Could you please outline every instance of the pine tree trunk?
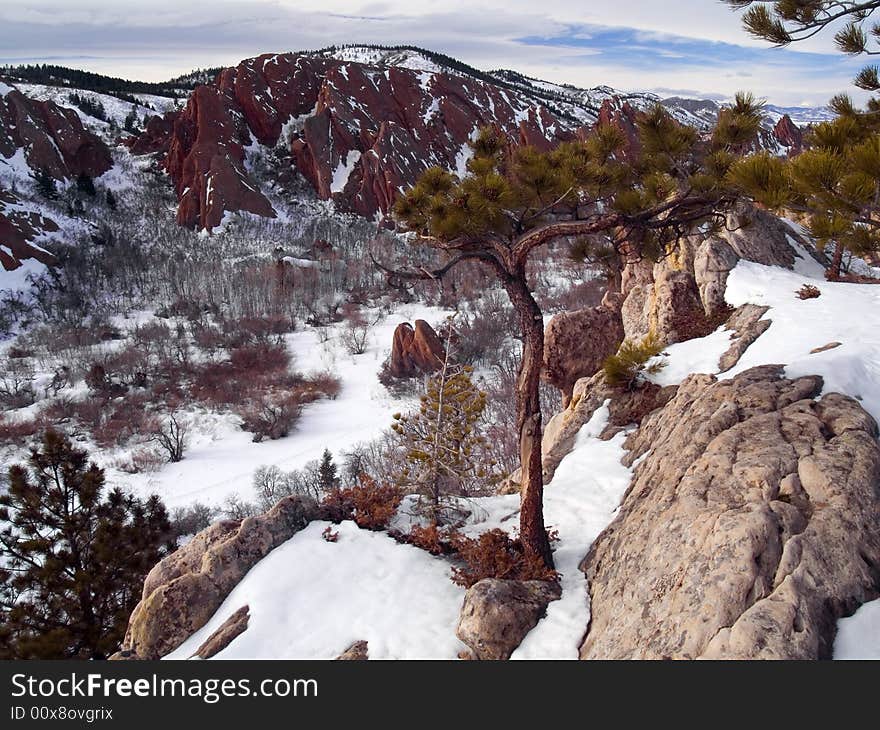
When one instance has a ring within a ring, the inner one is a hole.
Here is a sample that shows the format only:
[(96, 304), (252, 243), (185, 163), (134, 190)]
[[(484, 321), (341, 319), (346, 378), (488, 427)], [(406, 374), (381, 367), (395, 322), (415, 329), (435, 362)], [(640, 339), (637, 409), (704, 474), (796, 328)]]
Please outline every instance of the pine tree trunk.
[(827, 272), (826, 277), (829, 281), (834, 281), (840, 279), (844, 247), (840, 242), (836, 242), (833, 256), (832, 258), (831, 265)]
[(520, 537), (527, 552), (540, 558), (548, 568), (553, 568), (552, 553), (543, 518), (543, 484), (541, 447), (542, 435), (542, 419), (539, 388), (543, 360), (544, 340), (543, 315), (528, 287), (524, 271), (505, 281), (505, 287), (519, 318), (523, 339), (523, 352), (517, 383), (517, 424), (520, 440), (520, 454), (522, 475), (520, 525)]

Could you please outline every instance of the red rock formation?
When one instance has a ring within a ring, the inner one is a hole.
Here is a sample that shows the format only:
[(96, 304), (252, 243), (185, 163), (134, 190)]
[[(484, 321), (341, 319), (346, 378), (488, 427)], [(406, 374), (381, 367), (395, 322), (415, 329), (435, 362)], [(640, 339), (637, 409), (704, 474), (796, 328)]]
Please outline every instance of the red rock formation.
[(112, 161), (109, 149), (98, 137), (84, 128), (78, 114), (73, 110), (59, 106), (51, 101), (37, 101), (29, 98), (15, 88), (0, 96), (0, 157), (9, 158), (22, 148), (28, 166), (34, 170), (45, 170), (56, 179), (72, 178), (84, 173), (95, 178), (110, 169)]
[(0, 190), (0, 264), (4, 270), (11, 271), (19, 268), (24, 260), (33, 258), (47, 265), (55, 264), (55, 257), (34, 242), (43, 233), (58, 231), (58, 227), (55, 222), (36, 212), (22, 210), (9, 207), (20, 202), (16, 196), (9, 191)]
[(616, 104), (613, 99), (605, 99), (601, 106), (596, 124), (588, 130), (579, 130), (578, 136), (582, 139), (586, 138), (593, 129), (600, 126), (614, 126), (621, 130), (625, 135), (627, 142), (626, 152), (629, 156), (637, 153), (640, 147), (638, 132), (636, 121), (637, 111), (629, 104), (625, 102), (621, 105)]
[(773, 131), (773, 136), (782, 146), (787, 148), (790, 156), (797, 154), (803, 150), (803, 132), (792, 120), (786, 113), (776, 124)]
[(393, 377), (404, 378), (412, 377), (436, 371), (441, 365), (445, 352), (443, 345), (433, 328), (423, 320), (416, 320), (414, 329), (409, 323), (402, 323), (394, 331), (389, 371)]
[(178, 218), (183, 225), (212, 228), (219, 224), (225, 211), (247, 210), (262, 215), (273, 215), (271, 205), (245, 170), (245, 147), (255, 140), (270, 147), (287, 146), (293, 163), (322, 199), (334, 199), (340, 207), (369, 217), (388, 213), (400, 189), (413, 183), (424, 169), (432, 165), (463, 170), (469, 140), (477, 128), (492, 123), (519, 142), (546, 148), (573, 136), (574, 123), (557, 119), (547, 110), (499, 86), (465, 76), (375, 66), (295, 54), (263, 55), (222, 71), (213, 84), (196, 88), (183, 112), (152, 123), (132, 149), (166, 152), (164, 163), (175, 184), (180, 202)]
[(154, 116), (149, 119), (143, 133), (136, 137), (127, 137), (123, 143), (127, 145), (133, 154), (138, 155), (158, 153), (167, 153), (170, 143), (173, 130), (174, 120), (177, 116), (177, 111), (166, 112), (163, 116)]

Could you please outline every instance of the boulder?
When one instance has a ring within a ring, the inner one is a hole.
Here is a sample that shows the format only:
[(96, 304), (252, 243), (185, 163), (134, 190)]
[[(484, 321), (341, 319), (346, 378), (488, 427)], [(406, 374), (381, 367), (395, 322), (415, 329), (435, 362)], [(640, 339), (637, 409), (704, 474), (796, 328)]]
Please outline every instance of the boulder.
[(731, 315), (724, 327), (731, 332), (732, 341), (730, 347), (719, 358), (719, 372), (726, 372), (735, 366), (745, 352), (772, 324), (771, 320), (762, 318), (771, 308), (752, 304), (746, 304), (736, 309)]
[(144, 659), (157, 659), (172, 651), (208, 621), (226, 597), (250, 569), (273, 549), (290, 538), (317, 517), (318, 508), (313, 500), (297, 496), (282, 498), (268, 513), (239, 520), (229, 520), (216, 523), (194, 537), (191, 541), (155, 566), (146, 578), (141, 600), (132, 613), (122, 648)]
[(622, 307), (623, 325), (626, 339), (638, 341), (651, 333), (667, 345), (707, 334), (726, 310), (725, 291), (729, 273), (741, 259), (791, 269), (800, 256), (809, 256), (824, 264), (824, 258), (787, 224), (765, 211), (743, 204), (731, 211), (717, 233), (707, 238), (703, 235), (683, 237), (676, 249), (652, 267), (647, 261), (635, 259), (626, 265), (621, 276), (621, 291), (625, 297)]
[(396, 328), (393, 336), (389, 367), (389, 373), (395, 378), (409, 378), (435, 372), (441, 366), (445, 355), (445, 348), (433, 328), (423, 320), (416, 320), (414, 327), (408, 323), (402, 323)]
[(581, 565), (589, 581), (591, 621), (579, 655), (585, 659), (653, 658), (806, 659), (830, 658), (837, 619), (877, 596), (880, 588), (880, 449), (876, 422), (853, 399), (834, 393), (819, 397), (824, 383), (818, 376), (785, 379), (782, 366), (767, 365), (720, 382), (710, 375), (689, 375), (669, 404), (645, 418), (640, 428), (629, 437), (627, 463), (636, 464), (633, 481), (612, 524), (598, 537)]
[(706, 315), (711, 317), (726, 307), (725, 294), (727, 280), (730, 272), (736, 265), (740, 259), (730, 244), (718, 237), (710, 237), (700, 244), (695, 254), (694, 261), (694, 278)]
[(545, 336), (543, 376), (546, 381), (562, 391), (564, 405), (569, 405), (574, 385), (579, 379), (593, 376), (600, 368), (605, 359), (616, 352), (624, 336), (622, 319), (619, 309), (605, 306), (598, 306), (559, 314), (553, 317), (547, 325)]
[(561, 589), (557, 583), (541, 581), (519, 581), (490, 579), (480, 581), (467, 590), (455, 635), (471, 649), (473, 658), (484, 660), (507, 660), (525, 637), (544, 615), (548, 604), (561, 597)]
[(249, 620), (249, 606), (243, 606), (230, 616), (199, 648), (194, 655), (202, 659), (209, 659), (228, 647), (230, 643), (247, 629)]
[(353, 643), (341, 654), (335, 660), (348, 661), (363, 661), (369, 659), (368, 648), (368, 642), (362, 640)]

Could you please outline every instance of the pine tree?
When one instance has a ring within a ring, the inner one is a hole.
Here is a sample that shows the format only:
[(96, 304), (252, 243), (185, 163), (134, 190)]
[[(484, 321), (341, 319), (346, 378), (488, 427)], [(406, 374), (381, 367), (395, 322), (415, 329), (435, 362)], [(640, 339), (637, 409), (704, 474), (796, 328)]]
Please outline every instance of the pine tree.
[(124, 121), (124, 130), (132, 134), (137, 134), (139, 130), (137, 128), (138, 118), (136, 109), (134, 107), (125, 118)]
[(0, 658), (77, 658), (102, 659), (115, 651), (122, 639), (130, 613), (138, 600), (145, 575), (165, 553), (170, 529), (166, 510), (156, 496), (143, 502), (116, 489), (104, 496), (104, 473), (64, 436), (52, 430), (46, 432), (39, 448), (32, 449), (28, 468), (22, 465), (10, 467), (8, 491), (0, 497), (0, 603), (0, 624), (3, 630)]
[(410, 415), (395, 414), (392, 430), (399, 436), (404, 453), (406, 465), (400, 476), (399, 485), (407, 489), (414, 490), (421, 496), (424, 511), (433, 523), (443, 522), (445, 503), (450, 496), (465, 495), (489, 484), (492, 465), (485, 440), (479, 433), (478, 424), (486, 405), (486, 394), (476, 387), (472, 379), (472, 368), (451, 362), (448, 347), (442, 368), (428, 380), (418, 411)]
[[(771, 209), (803, 215), (806, 226), (821, 247), (832, 247), (831, 261), (826, 277), (833, 280), (842, 278), (845, 253), (862, 256), (880, 251), (880, 98), (872, 97), (863, 110), (858, 109), (847, 95), (841, 94), (831, 99), (830, 106), (838, 115), (834, 121), (817, 124), (806, 137), (807, 150), (788, 161), (765, 154), (739, 161), (731, 171), (731, 181), (745, 194)], [(742, 19), (749, 34), (782, 47), (809, 38), (829, 27), (838, 28), (833, 40), (840, 51), (853, 56), (880, 52), (872, 43), (880, 43), (880, 25), (867, 23), (871, 13), (880, 7), (880, 2), (857, 2), (833, 0), (813, 0), (809, 2), (751, 2), (747, 0), (722, 0), (736, 9), (748, 8)], [(880, 92), (880, 75), (876, 66), (865, 66), (854, 80), (855, 86), (870, 92)]]
[(39, 168), (35, 174), (35, 180), (38, 192), (45, 198), (51, 200), (56, 200), (58, 197), (55, 179), (46, 168)]
[(95, 197), (96, 191), (92, 178), (86, 173), (81, 173), (77, 178), (76, 185), (79, 192), (90, 197)]
[(547, 152), (514, 144), (494, 129), (483, 129), (471, 144), (473, 155), (462, 178), (437, 167), (428, 169), (396, 202), (395, 213), (401, 227), (416, 234), (411, 240), (439, 251), (448, 260), (436, 269), (396, 270), (375, 263), (397, 279), (440, 279), (462, 261), (480, 262), (502, 284), (517, 314), (523, 346), (517, 386), (517, 423), (522, 477), (520, 535), (526, 551), (552, 568), (552, 554), (544, 523), (541, 448), (542, 424), (539, 389), (544, 347), (543, 314), (532, 293), (527, 273), (530, 257), (543, 246), (578, 236), (614, 250), (619, 263), (641, 257), (657, 258), (671, 254), (680, 239), (704, 226), (719, 225), (740, 193), (729, 184), (726, 176), (749, 135), (756, 133), (761, 116), (760, 105), (747, 95), (741, 95), (730, 111), (722, 115), (709, 143), (702, 142), (696, 130), (678, 124), (660, 104), (637, 116), (638, 141), (632, 145), (623, 130), (612, 124), (599, 124), (586, 141), (566, 142)]
[(106, 203), (108, 207), (112, 210), (116, 210), (117, 206), (116, 198), (111, 189), (107, 187), (105, 194)]
[(323, 493), (327, 493), (339, 487), (340, 484), (337, 472), (337, 468), (333, 460), (331, 452), (325, 448), (319, 467), (319, 474), (320, 488)]

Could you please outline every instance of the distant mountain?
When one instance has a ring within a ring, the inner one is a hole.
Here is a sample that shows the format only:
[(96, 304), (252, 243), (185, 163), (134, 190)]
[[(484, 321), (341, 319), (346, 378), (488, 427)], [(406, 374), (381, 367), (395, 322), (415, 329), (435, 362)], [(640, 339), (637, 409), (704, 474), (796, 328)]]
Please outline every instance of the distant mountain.
[[(484, 72), (443, 55), (413, 47), (348, 46), (303, 53), (266, 54), (220, 71), (210, 83), (195, 87), (184, 110), (153, 118), (131, 148), (136, 154), (156, 153), (175, 185), (179, 200), (178, 220), (184, 226), (211, 229), (221, 224), (227, 214), (241, 211), (271, 217), (279, 214), (276, 202), (297, 176), (305, 180), (323, 200), (332, 200), (338, 208), (381, 220), (387, 215), (400, 190), (413, 183), (424, 169), (434, 164), (462, 173), (470, 152), (468, 143), (481, 125), (496, 125), (516, 142), (546, 148), (568, 139), (584, 138), (599, 119), (624, 126), (632, 138), (635, 112), (661, 101), (653, 94), (620, 93), (603, 86), (586, 89), (540, 81), (509, 70)], [(667, 103), (667, 107), (679, 121), (706, 129), (712, 120), (685, 105)]]
[[(582, 88), (535, 79), (511, 70), (482, 71), (445, 55), (411, 46), (345, 46), (298, 53), (268, 54), (245, 60), (233, 67), (200, 70), (157, 84), (118, 79), (56, 66), (5, 67), (2, 72), (20, 94), (45, 108), (64, 109), (70, 121), (77, 117), (83, 129), (113, 147), (123, 141), (134, 155), (154, 155), (158, 166), (169, 174), (178, 199), (178, 220), (183, 226), (212, 230), (232, 214), (244, 212), (266, 217), (284, 216), (287, 203), (309, 187), (319, 199), (332, 201), (336, 208), (380, 221), (387, 216), (399, 192), (414, 182), (423, 170), (434, 164), (463, 174), (470, 151), (468, 144), (481, 126), (496, 125), (516, 143), (547, 149), (565, 140), (585, 138), (598, 121), (619, 125), (634, 140), (636, 111), (661, 102), (678, 121), (707, 131), (721, 108), (715, 101), (659, 97), (650, 93), (624, 93), (607, 86)], [(758, 144), (780, 153), (801, 147), (800, 129), (780, 110), (773, 109)], [(9, 151), (13, 156), (30, 148), (28, 140), (19, 140)], [(14, 137), (14, 120), (2, 119), (7, 136)], [(34, 177), (38, 167), (22, 168), (16, 174)], [(801, 119), (811, 118), (806, 110), (790, 110)]]

